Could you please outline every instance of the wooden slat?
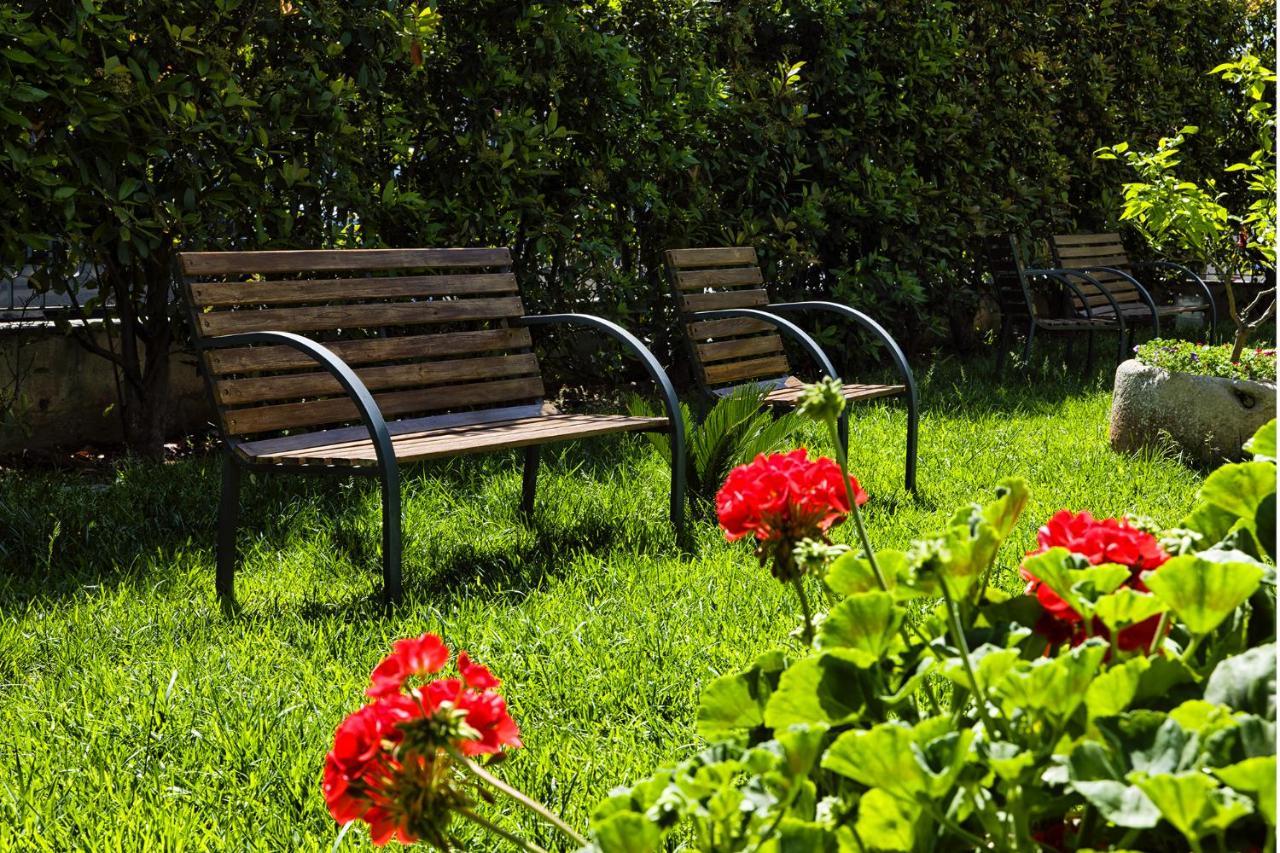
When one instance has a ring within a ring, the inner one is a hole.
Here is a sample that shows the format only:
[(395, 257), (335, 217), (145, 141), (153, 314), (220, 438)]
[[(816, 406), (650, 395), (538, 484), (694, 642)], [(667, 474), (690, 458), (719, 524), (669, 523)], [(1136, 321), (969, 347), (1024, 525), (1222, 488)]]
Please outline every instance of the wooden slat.
[(789, 365), (785, 357), (777, 356), (764, 358), (713, 364), (703, 366), (705, 380), (709, 385), (713, 385), (759, 378), (780, 376), (788, 373)]
[[(550, 415), (559, 413), (552, 403), (537, 403), (403, 419), (392, 421), (387, 424), (388, 432), (392, 437), (413, 433)], [(252, 459), (264, 455), (278, 455), (321, 447), (337, 447), (356, 444), (370, 440), (367, 428), (362, 425), (298, 433), (286, 436), (237, 443), (236, 449), (244, 459)]]
[[(489, 356), (366, 368), (357, 371), (357, 375), (371, 391), (437, 385), (448, 383), (533, 375), (539, 372), (538, 360), (531, 354)], [(221, 404), (229, 406), (269, 401), (295, 400), (299, 398), (344, 394), (341, 384), (327, 372), (306, 373), (219, 381), (216, 385), (217, 398)]]
[(345, 270), (388, 270), (392, 269), (496, 267), (510, 265), (511, 259), (508, 248), (446, 248), (442, 249), (361, 249), (327, 250), (218, 252), (184, 252), (178, 254), (182, 270), (187, 275), (227, 275)]
[(507, 293), (517, 293), (518, 289), (513, 273), (384, 277), (290, 281), (244, 282), (197, 282), (190, 285), (193, 302), (198, 308), (240, 305), (279, 305), (317, 303), (375, 298), (396, 298)]
[(1092, 266), (1103, 266), (1121, 268), (1128, 268), (1130, 264), (1127, 255), (1111, 253), (1104, 251), (1080, 251), (1076, 253), (1068, 254), (1068, 250), (1060, 250), (1059, 255), (1059, 262), (1063, 267), (1074, 268)]
[[(388, 418), (413, 412), (439, 411), (458, 407), (533, 399), (543, 396), (544, 390), (540, 376), (518, 379), (378, 394), (373, 396), (383, 415)], [(223, 411), (229, 434), (240, 435), (306, 426), (317, 426), (359, 419), (357, 410), (348, 398), (343, 397)]]
[(744, 338), (700, 344), (696, 347), (699, 358), (704, 362), (708, 363), (756, 355), (779, 353), (783, 350), (781, 339), (776, 335), (766, 335), (748, 338)]
[(683, 307), (686, 312), (694, 312), (738, 308), (756, 308), (768, 304), (767, 292), (762, 289), (705, 293), (683, 294), (681, 298)]
[(201, 333), (212, 336), (240, 332), (267, 330), (290, 331), (312, 331), (344, 328), (349, 329), (514, 318), (524, 314), (520, 297), (509, 297), (389, 304), (373, 304), (208, 312), (196, 315)]
[(697, 341), (766, 332), (772, 332), (777, 335), (776, 326), (765, 321), (748, 318), (733, 318), (727, 319), (694, 322), (687, 324), (687, 332), (692, 340)]
[(1094, 234), (1089, 233), (1079, 234), (1070, 234), (1054, 235), (1052, 239), (1056, 245), (1061, 246), (1093, 245), (1113, 243), (1122, 243), (1120, 236), (1117, 232), (1107, 232)]
[(696, 267), (737, 266), (757, 265), (757, 257), (754, 247), (728, 247), (724, 248), (698, 248), (674, 250), (668, 250), (667, 255), (668, 263), (675, 269)]
[[(530, 332), (525, 326), (489, 330), (349, 340), (323, 343), (349, 366), (390, 361), (528, 348), (532, 346)], [(248, 373), (262, 371), (276, 371), (315, 367), (315, 360), (288, 346), (257, 346), (206, 350), (210, 370), (216, 374)]]
[[(525, 419), (464, 425), (453, 428), (413, 432), (393, 437), (393, 449), (398, 460), (406, 462), (504, 449), (627, 432), (666, 429), (667, 418), (617, 415), (552, 415)], [(242, 446), (254, 461), (286, 465), (312, 464), (368, 466), (375, 463), (376, 453), (371, 442), (366, 438), (361, 441), (298, 448), (290, 450), (262, 452), (257, 446), (263, 443), (252, 443)]]
[(763, 284), (763, 279), (759, 267), (745, 267), (682, 271), (677, 272), (678, 286), (683, 290), (697, 290), (708, 287), (728, 287)]

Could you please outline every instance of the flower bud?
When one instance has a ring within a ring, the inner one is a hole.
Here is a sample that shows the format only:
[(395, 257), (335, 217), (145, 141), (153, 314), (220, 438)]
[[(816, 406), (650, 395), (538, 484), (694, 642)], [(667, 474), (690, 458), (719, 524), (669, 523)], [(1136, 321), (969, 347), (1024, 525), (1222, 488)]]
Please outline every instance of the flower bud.
[(798, 414), (822, 422), (834, 422), (841, 414), (846, 404), (842, 391), (842, 383), (837, 379), (826, 377), (806, 387), (800, 397), (797, 409)]

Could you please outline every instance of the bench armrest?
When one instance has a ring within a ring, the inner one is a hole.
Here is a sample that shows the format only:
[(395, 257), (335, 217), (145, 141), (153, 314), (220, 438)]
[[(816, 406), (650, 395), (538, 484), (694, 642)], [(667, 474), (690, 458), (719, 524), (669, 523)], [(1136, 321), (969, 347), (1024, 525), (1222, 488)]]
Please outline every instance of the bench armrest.
[(1158, 316), (1157, 307), (1151, 294), (1147, 288), (1132, 275), (1115, 267), (1103, 266), (1090, 266), (1086, 267), (1064, 269), (1060, 271), (1070, 275), (1076, 275), (1085, 279), (1110, 298), (1111, 296), (1109, 289), (1089, 274), (1093, 273), (1104, 272), (1120, 276), (1125, 279), (1134, 286), (1143, 301), (1151, 311), (1153, 316)]
[(907, 390), (912, 405), (918, 404), (918, 392), (913, 374), (903, 352), (894, 338), (875, 320), (868, 315), (851, 307), (828, 301), (806, 301), (802, 302), (772, 304), (766, 307), (771, 311), (805, 313), (809, 312), (834, 314), (846, 321), (870, 333), (885, 346)]
[(1170, 261), (1149, 261), (1131, 264), (1136, 269), (1147, 269), (1166, 270), (1177, 274), (1169, 283), (1188, 286), (1193, 290), (1197, 290), (1204, 296), (1206, 303), (1212, 306), (1213, 302), (1212, 294), (1207, 284), (1202, 277), (1186, 266), (1182, 264)]
[(341, 384), (359, 413), (363, 424), (368, 430), (383, 475), (396, 475), (396, 461), (385, 419), (372, 395), (357, 374), (339, 357), (323, 345), (294, 333), (278, 331), (256, 331), (200, 339), (196, 345), (205, 349), (236, 347), (254, 344), (267, 344), (288, 346), (312, 358)]
[(1119, 305), (1112, 294), (1089, 274), (1080, 271), (1061, 269), (1031, 269), (1026, 271), (1029, 281), (1044, 279), (1053, 280), (1069, 289), (1084, 308), (1087, 319), (1093, 320), (1093, 312), (1087, 298), (1077, 285), (1070, 280), (1072, 276), (1083, 279), (1092, 284), (1106, 297), (1113, 311), (1113, 315), (1117, 323), (1121, 334), (1125, 332), (1125, 322)]
[(755, 319), (774, 325), (780, 332), (796, 341), (819, 367), (824, 375), (836, 379), (838, 374), (825, 352), (811, 336), (791, 321), (761, 309), (735, 308), (703, 311), (689, 315), (689, 319), (711, 320), (716, 319), (726, 319), (738, 317)]

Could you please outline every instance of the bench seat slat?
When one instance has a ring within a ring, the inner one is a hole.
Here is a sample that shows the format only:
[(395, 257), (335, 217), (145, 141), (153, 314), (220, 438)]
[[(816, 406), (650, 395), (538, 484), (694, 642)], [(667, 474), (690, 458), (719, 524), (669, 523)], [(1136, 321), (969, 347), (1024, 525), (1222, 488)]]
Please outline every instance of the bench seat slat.
[[(391, 439), (397, 460), (407, 462), (505, 449), (626, 432), (665, 430), (668, 424), (667, 418), (618, 415), (571, 415), (552, 412), (502, 420), (487, 419), (415, 429), (410, 421), (401, 422)], [(368, 438), (334, 442), (328, 433), (313, 433), (308, 436), (315, 443), (285, 448), (272, 440), (239, 444), (236, 451), (246, 460), (261, 464), (294, 465), (330, 465), (366, 467), (376, 464), (376, 452)]]

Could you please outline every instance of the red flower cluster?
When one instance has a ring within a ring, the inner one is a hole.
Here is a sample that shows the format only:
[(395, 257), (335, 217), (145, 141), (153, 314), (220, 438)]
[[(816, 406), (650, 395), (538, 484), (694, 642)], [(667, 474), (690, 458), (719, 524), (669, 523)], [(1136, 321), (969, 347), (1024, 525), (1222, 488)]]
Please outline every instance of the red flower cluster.
[[(818, 538), (847, 515), (851, 509), (840, 469), (832, 460), (824, 458), (808, 460), (806, 449), (801, 448), (790, 452), (758, 456), (751, 463), (739, 466), (731, 472), (716, 498), (718, 518), (728, 540), (733, 541), (752, 534), (762, 543), (778, 540), (793, 543), (805, 538)], [(855, 480), (851, 480), (858, 505), (865, 503), (868, 497)]]
[[(1038, 532), (1039, 549), (1028, 552), (1029, 556), (1043, 553), (1054, 547), (1062, 547), (1085, 558), (1092, 566), (1110, 562), (1130, 568), (1130, 579), (1122, 585), (1141, 591), (1148, 590), (1140, 578), (1143, 572), (1157, 569), (1170, 558), (1151, 534), (1136, 528), (1123, 519), (1096, 519), (1087, 511), (1076, 514), (1066, 510), (1059, 510)], [(1052, 642), (1072, 641), (1073, 645), (1083, 641), (1086, 632), (1082, 617), (1055, 593), (1024, 567), (1020, 573), (1028, 581), (1027, 594), (1034, 594), (1047, 614), (1036, 628)], [(1149, 648), (1158, 626), (1159, 617), (1153, 617), (1120, 631), (1116, 639), (1118, 647), (1126, 651)], [(1093, 634), (1104, 637), (1110, 636), (1105, 626), (1094, 619)]]
[[(448, 663), (449, 650), (435, 634), (397, 641), (393, 652), (374, 669), (367, 694), (374, 700), (347, 717), (336, 730), (332, 750), (327, 754), (322, 788), (330, 812), (341, 825), (359, 819), (369, 824), (373, 843), (380, 846), (395, 838), (406, 844), (417, 841), (416, 821), (447, 817), (448, 806), (460, 802), (450, 764), (450, 749), (467, 756), (500, 753), (504, 747), (522, 747), (517, 726), (496, 689), (500, 683), (484, 666), (473, 662), (464, 651), (457, 658), (458, 678), (439, 678), (417, 686), (409, 686), (409, 679), (436, 674)], [(435, 803), (442, 811), (441, 815), (417, 815), (414, 803)]]

